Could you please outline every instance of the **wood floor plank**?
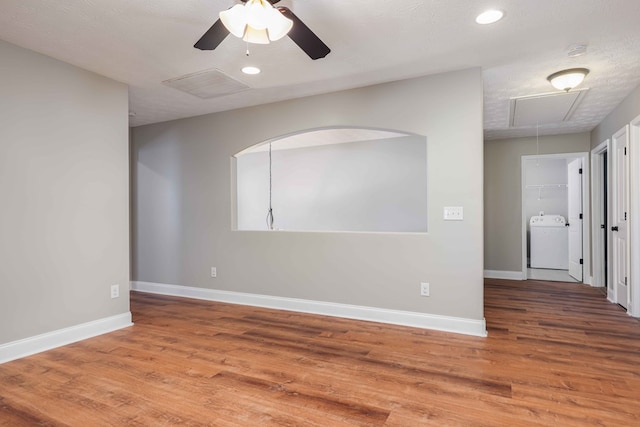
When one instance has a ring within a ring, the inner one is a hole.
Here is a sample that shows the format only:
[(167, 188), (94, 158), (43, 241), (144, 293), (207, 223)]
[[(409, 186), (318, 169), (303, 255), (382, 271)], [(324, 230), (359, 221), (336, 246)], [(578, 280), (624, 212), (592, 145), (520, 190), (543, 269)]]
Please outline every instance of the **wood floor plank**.
[(640, 323), (614, 304), (608, 303), (599, 290), (580, 284), (537, 281), (490, 280), (485, 281), (485, 312), (489, 337), (481, 338), (392, 325), (132, 292), (131, 307), (135, 324), (129, 328), (0, 365), (0, 426), (172, 426), (404, 426), (640, 426)]

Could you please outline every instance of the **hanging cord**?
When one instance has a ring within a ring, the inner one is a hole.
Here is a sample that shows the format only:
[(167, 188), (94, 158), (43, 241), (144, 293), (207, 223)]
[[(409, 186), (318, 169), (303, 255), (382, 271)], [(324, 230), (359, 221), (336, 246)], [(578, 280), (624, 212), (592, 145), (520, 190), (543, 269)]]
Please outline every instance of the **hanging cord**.
[[(539, 165), (539, 124), (537, 121), (536, 126), (536, 166), (538, 169)], [(539, 202), (541, 199), (541, 193), (542, 187), (539, 187), (538, 200)], [(539, 170), (538, 172), (538, 179), (539, 177)]]
[(537, 121), (536, 128), (536, 166), (540, 165), (539, 164), (539, 124)]
[(269, 143), (269, 209), (267, 214), (266, 219), (267, 226), (269, 230), (273, 230), (274, 220), (272, 205), (272, 150), (271, 143)]

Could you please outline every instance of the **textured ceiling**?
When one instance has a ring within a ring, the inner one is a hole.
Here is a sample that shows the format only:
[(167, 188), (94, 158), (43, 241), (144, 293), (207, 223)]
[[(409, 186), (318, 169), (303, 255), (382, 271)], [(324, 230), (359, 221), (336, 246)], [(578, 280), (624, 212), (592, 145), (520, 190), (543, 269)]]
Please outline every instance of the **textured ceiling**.
[[(233, 5), (235, 0), (0, 0), (0, 39), (37, 51), (128, 84), (130, 89), (131, 126), (140, 125), (412, 77), (472, 67), (482, 67), (485, 87), (485, 137), (489, 139), (534, 135), (535, 127), (509, 128), (509, 98), (550, 92), (546, 76), (561, 69), (578, 66), (592, 69), (583, 86), (591, 88), (569, 122), (540, 126), (540, 135), (590, 131), (627, 95), (640, 83), (640, 0), (282, 0), (280, 4), (290, 8), (331, 47), (332, 51), (325, 59), (311, 61), (288, 37), (270, 45), (252, 46), (250, 57), (245, 56), (246, 44), (230, 35), (215, 51), (200, 51), (191, 47), (211, 25), (219, 12)], [(163, 85), (163, 81), (209, 69), (217, 69), (252, 88), (235, 94), (209, 99), (201, 99)], [(505, 10), (505, 18), (493, 26), (479, 26), (473, 21), (476, 15), (490, 6)], [(587, 55), (569, 59), (567, 47), (577, 43), (588, 43)], [(243, 75), (239, 69), (248, 64), (260, 66), (264, 72), (256, 76)]]

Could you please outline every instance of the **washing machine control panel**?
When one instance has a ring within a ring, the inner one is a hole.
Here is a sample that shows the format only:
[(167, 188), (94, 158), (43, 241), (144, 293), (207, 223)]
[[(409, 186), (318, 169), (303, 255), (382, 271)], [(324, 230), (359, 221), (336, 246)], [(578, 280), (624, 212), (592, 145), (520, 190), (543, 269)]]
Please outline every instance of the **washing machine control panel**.
[(566, 220), (564, 216), (560, 215), (545, 215), (541, 216), (532, 216), (530, 220), (530, 225), (540, 227), (558, 227), (566, 225)]

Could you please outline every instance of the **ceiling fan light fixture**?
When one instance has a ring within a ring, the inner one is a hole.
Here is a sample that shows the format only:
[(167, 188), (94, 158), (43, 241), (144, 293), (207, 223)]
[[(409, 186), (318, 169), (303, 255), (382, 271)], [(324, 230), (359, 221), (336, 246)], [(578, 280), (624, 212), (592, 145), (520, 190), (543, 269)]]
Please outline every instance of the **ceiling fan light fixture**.
[(256, 30), (263, 30), (267, 28), (268, 20), (268, 10), (273, 8), (269, 2), (264, 3), (260, 0), (250, 0), (245, 4), (246, 16), (246, 24)]
[(547, 77), (547, 79), (556, 89), (561, 90), (568, 91), (576, 87), (581, 84), (590, 70), (586, 68), (575, 68), (571, 69), (563, 70), (552, 74)]
[(230, 33), (239, 38), (243, 38), (247, 24), (247, 13), (244, 5), (238, 4), (229, 9), (219, 13), (220, 20)]
[(219, 16), (221, 21), (230, 33), (239, 38), (250, 43), (261, 44), (267, 44), (271, 41), (275, 41), (285, 36), (291, 29), (293, 25), (293, 21), (283, 16), (281, 12), (273, 7), (269, 1), (265, 0), (249, 0), (243, 5), (238, 4), (227, 10), (220, 12)]
[(275, 41), (280, 39), (287, 35), (293, 26), (293, 21), (290, 19), (283, 16), (281, 12), (274, 8), (271, 8), (268, 14), (269, 22), (267, 26), (270, 41)]
[(269, 44), (270, 41), (267, 29), (263, 29), (259, 30), (254, 28), (250, 26), (246, 26), (245, 34), (242, 36), (242, 40), (246, 42), (256, 44)]

